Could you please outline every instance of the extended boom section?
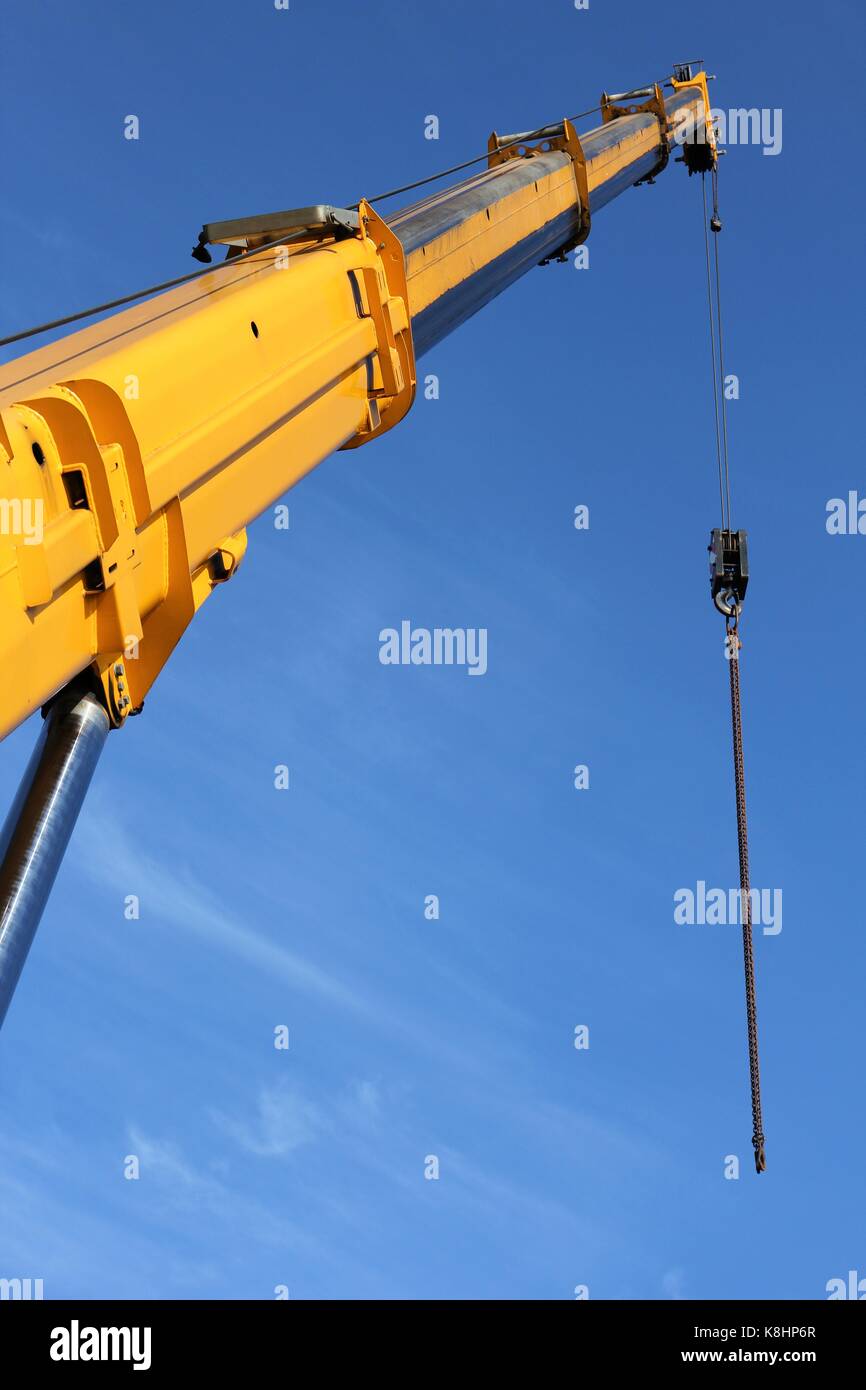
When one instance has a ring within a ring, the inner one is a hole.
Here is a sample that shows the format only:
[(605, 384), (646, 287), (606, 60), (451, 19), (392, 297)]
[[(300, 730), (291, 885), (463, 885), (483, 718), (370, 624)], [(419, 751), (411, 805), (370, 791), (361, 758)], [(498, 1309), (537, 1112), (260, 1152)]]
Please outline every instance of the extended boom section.
[[(677, 138), (699, 128), (705, 113), (705, 84), (687, 84), (677, 88), (667, 101), (657, 98), (665, 115), (664, 125), (656, 111), (644, 110), (632, 116), (612, 116), (609, 122), (579, 137), (567, 120), (534, 143), (531, 137), (512, 145), (515, 136), (491, 137), (490, 168), (457, 186), (436, 194), (388, 219), (405, 251), (415, 351), (418, 357), (537, 264), (565, 253), (586, 237), (591, 216), (635, 183), (649, 179), (663, 167)], [(686, 147), (699, 149), (699, 141)]]

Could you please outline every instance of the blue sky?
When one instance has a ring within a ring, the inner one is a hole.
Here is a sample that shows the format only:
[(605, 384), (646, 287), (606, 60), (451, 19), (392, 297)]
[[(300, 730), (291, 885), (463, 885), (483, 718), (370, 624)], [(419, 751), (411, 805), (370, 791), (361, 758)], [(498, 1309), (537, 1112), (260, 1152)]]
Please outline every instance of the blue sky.
[[(534, 5), (292, 0), (287, 14), (268, 3), (73, 7), (51, 0), (4, 19), (3, 329), (10, 332), (193, 267), (187, 255), (202, 221), (376, 193), (480, 152), (490, 130), (531, 127), (668, 72), (675, 61), (705, 56), (717, 106), (783, 109), (783, 150), (731, 146), (720, 171), (728, 367), (741, 381), (730, 411), (735, 523), (750, 530), (752, 569), (742, 664), (753, 883), (783, 890), (783, 931), (756, 941), (768, 1173), (752, 1173), (739, 928), (675, 925), (672, 895), (682, 886), (737, 882), (723, 625), (709, 603), (704, 549), (718, 510), (710, 416), (699, 186), (678, 166), (602, 211), (592, 225), (589, 270), (537, 269), (423, 360), (441, 389), (380, 443), (330, 459), (290, 494), (290, 531), (258, 521), (241, 574), (205, 605), (138, 719), (110, 740), (4, 1030), (0, 1055), (0, 1276), (44, 1278), (46, 1297), (270, 1298), (280, 1284), (295, 1298), (570, 1298), (579, 1283), (595, 1298), (822, 1298), (827, 1280), (866, 1267), (863, 1209), (862, 1004), (863, 536), (828, 537), (826, 501), (865, 486), (860, 447), (863, 191), (849, 158), (859, 94), (837, 75), (863, 49), (863, 8), (853, 3), (702, 6), (617, 0)], [(416, 624), (487, 628), (489, 671), (477, 680), (459, 668), (382, 667), (377, 634), (407, 618)], [(32, 720), (0, 748), (0, 800), (8, 803), (37, 731)], [(126, 114), (140, 115), (140, 141), (122, 139)], [(590, 789), (573, 790), (574, 764), (590, 766)], [(290, 790), (273, 789), (275, 764), (290, 766)], [(140, 921), (124, 919), (125, 895), (140, 895)], [(422, 138), (427, 114), (440, 116), (439, 142)], [(588, 532), (571, 525), (578, 503), (591, 507)], [(590, 1026), (589, 1050), (572, 1047), (575, 1025)], [(738, 1182), (722, 1177), (729, 1153), (743, 1163)], [(442, 916), (425, 921), (424, 896), (436, 893)], [(127, 1154), (140, 1157), (139, 1181), (122, 1176)], [(424, 1180), (425, 1156), (439, 1156), (439, 1181)], [(272, 1046), (278, 1024), (290, 1028), (289, 1051)]]

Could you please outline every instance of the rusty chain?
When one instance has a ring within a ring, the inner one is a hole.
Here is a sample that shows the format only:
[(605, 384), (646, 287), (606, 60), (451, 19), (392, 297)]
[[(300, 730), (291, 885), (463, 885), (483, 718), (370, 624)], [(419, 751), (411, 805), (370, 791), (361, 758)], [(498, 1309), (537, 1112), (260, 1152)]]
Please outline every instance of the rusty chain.
[(761, 1173), (766, 1167), (761, 1105), (755, 974), (752, 927), (750, 879), (739, 671), (739, 652), (741, 645), (738, 633), (738, 616), (735, 612), (726, 622), (726, 636), (730, 683), (736, 804), (738, 838), (746, 1004), (753, 1127), (752, 1143), (754, 1148), (756, 1172)]

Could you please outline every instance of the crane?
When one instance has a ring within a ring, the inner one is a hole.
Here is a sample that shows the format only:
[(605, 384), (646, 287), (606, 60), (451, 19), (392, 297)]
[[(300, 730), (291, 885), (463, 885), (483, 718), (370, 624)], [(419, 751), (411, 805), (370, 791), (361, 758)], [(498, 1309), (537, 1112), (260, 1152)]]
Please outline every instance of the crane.
[[(384, 218), (371, 198), (346, 209), (325, 204), (204, 225), (193, 253), (205, 268), (113, 305), (121, 310), (0, 367), (0, 667), (0, 739), (41, 707), (43, 728), (0, 836), (0, 1024), (5, 1016), (106, 737), (136, 714), (200, 605), (237, 573), (247, 547), (246, 526), (332, 452), (366, 445), (403, 420), (414, 402), (417, 359), (530, 269), (565, 257), (586, 239), (597, 212), (628, 188), (654, 180), (677, 149), (690, 174), (715, 169), (717, 152), (705, 70), (683, 63), (666, 80), (600, 99), (601, 123), (580, 136), (569, 118), (538, 129), (490, 137), (483, 168)], [(225, 259), (211, 265), (211, 247), (225, 247)], [(4, 346), (43, 330), (31, 330), (3, 340)]]

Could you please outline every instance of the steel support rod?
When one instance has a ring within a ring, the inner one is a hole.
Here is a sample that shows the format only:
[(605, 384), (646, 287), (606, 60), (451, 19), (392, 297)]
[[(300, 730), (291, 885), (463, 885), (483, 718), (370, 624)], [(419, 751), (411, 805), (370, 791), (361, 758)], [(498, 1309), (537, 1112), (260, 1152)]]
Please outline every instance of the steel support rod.
[(62, 693), (51, 706), (13, 804), (0, 833), (0, 1027), (4, 1019), (110, 727), (107, 713), (94, 695), (79, 691)]

